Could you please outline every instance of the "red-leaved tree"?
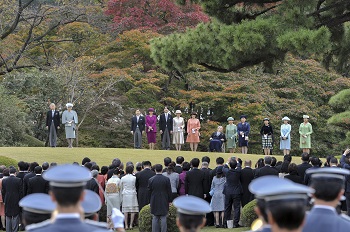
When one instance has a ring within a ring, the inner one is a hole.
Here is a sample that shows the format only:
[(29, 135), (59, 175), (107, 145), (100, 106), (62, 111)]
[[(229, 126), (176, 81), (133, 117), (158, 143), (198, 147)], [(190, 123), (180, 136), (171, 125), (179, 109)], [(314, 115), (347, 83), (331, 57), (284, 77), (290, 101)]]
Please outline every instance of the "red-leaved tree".
[(196, 4), (177, 5), (174, 0), (109, 0), (108, 5), (107, 14), (113, 16), (114, 25), (114, 29), (120, 32), (133, 29), (143, 29), (152, 30), (162, 34), (167, 34), (176, 31), (184, 31), (188, 27), (195, 27), (198, 23), (209, 21), (209, 17), (203, 13), (200, 6)]

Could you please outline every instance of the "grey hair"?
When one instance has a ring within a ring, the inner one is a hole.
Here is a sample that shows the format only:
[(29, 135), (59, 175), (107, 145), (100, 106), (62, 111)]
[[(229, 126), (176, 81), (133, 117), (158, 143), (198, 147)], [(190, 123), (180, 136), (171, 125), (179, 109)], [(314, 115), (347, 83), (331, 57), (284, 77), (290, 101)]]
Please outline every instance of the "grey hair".
[(93, 178), (97, 178), (98, 175), (98, 171), (97, 170), (93, 170), (92, 169), (91, 174)]

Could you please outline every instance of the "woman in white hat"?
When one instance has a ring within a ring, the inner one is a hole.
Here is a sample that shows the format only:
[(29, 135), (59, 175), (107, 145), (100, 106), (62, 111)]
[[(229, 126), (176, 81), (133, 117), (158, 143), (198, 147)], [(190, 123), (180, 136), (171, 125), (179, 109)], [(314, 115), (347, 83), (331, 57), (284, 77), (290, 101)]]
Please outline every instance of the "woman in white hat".
[(173, 144), (175, 144), (176, 150), (179, 151), (181, 150), (181, 145), (184, 144), (184, 126), (185, 128), (184, 120), (181, 116), (182, 113), (181, 110), (176, 110), (175, 115), (176, 113), (176, 117), (173, 118)]
[(72, 144), (74, 139), (76, 138), (76, 132), (75, 134), (76, 126), (78, 123), (78, 118), (77, 113), (73, 110), (72, 109), (73, 105), (72, 103), (68, 103), (66, 104), (67, 110), (64, 111), (62, 115), (62, 124), (66, 125), (65, 126), (66, 139), (67, 139), (69, 148), (73, 148)]
[(303, 115), (303, 118), (304, 122), (300, 124), (299, 130), (300, 138), (300, 148), (305, 152), (309, 154), (310, 154), (311, 144), (311, 134), (313, 133), (312, 126), (308, 121), (309, 121), (309, 116), (307, 115)]
[(282, 124), (280, 129), (281, 133), (280, 140), (280, 150), (283, 150), (283, 154), (286, 155), (290, 153), (291, 145), (291, 140), (290, 136), (291, 130), (291, 126), (289, 123), (290, 119), (286, 116), (282, 118), (283, 124)]

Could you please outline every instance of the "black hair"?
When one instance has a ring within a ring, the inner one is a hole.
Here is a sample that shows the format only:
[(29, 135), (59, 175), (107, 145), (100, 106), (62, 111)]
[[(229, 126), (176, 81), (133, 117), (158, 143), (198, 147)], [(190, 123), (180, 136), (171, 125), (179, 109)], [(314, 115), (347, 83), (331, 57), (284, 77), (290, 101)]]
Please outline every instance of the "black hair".
[(66, 188), (56, 187), (52, 186), (51, 188), (52, 192), (54, 195), (58, 204), (61, 206), (65, 207), (74, 206), (79, 202), (81, 195), (84, 190), (85, 186), (78, 187)]
[(291, 162), (292, 160), (292, 156), (288, 154), (287, 153), (284, 157), (284, 161), (286, 161)]
[(189, 171), (191, 167), (190, 163), (188, 162), (184, 162), (182, 166), (183, 171)]
[(173, 160), (169, 157), (165, 157), (167, 158), (164, 158), (164, 166), (167, 167), (172, 161)]
[(341, 190), (344, 189), (344, 181), (340, 179), (336, 179), (316, 178), (318, 179), (313, 178), (312, 177), (311, 182), (312, 180), (311, 187), (315, 189), (315, 193), (314, 194), (315, 198), (329, 202), (335, 200), (338, 196)]
[(82, 164), (84, 167), (85, 163), (87, 163), (91, 162), (91, 159), (87, 157), (85, 157), (84, 159), (83, 157)]
[(235, 169), (237, 166), (237, 161), (235, 160), (231, 160), (229, 164), (229, 165), (231, 169)]
[(193, 158), (191, 161), (191, 163), (192, 167), (197, 168), (199, 167), (200, 161), (198, 158)]
[(84, 167), (88, 168), (87, 169), (91, 171), (92, 169), (92, 164), (90, 162), (86, 162), (84, 165)]
[(288, 173), (295, 173), (296, 172), (297, 174), (297, 165), (294, 163), (290, 163), (288, 167)]
[(12, 174), (16, 173), (16, 168), (12, 167), (9, 168), (9, 173)]
[(261, 168), (265, 166), (264, 159), (263, 158), (259, 158), (255, 166), (255, 168)]
[(224, 160), (222, 157), (218, 157), (216, 160), (216, 164), (219, 165), (223, 165), (225, 161)]
[(27, 226), (33, 224), (39, 223), (47, 220), (51, 218), (51, 213), (46, 214), (42, 214), (34, 213), (24, 210), (22, 212), (22, 220), (24, 225)]
[(256, 205), (259, 209), (262, 216), (265, 222), (268, 222), (268, 219), (266, 209), (266, 203), (265, 201), (261, 199), (257, 199), (257, 201)]
[(338, 159), (335, 157), (333, 157), (331, 158), (329, 163), (336, 164), (338, 164)]
[(18, 162), (18, 167), (20, 171), (27, 171), (28, 169), (27, 164), (26, 166), (26, 162), (22, 161)]
[(154, 167), (155, 171), (159, 173), (160, 172), (162, 172), (163, 166), (160, 164), (156, 164)]
[(126, 174), (132, 174), (134, 170), (134, 169), (133, 165), (129, 165), (131, 166), (127, 166), (125, 170)]
[(177, 216), (181, 225), (187, 230), (195, 232), (199, 226), (201, 226), (205, 217), (202, 215), (187, 215), (180, 213), (178, 213), (178, 216)]
[(37, 174), (41, 174), (42, 172), (42, 167), (41, 166), (37, 166), (36, 168), (35, 166), (34, 173)]
[(210, 157), (207, 156), (203, 156), (201, 161), (203, 162), (207, 162), (209, 165), (210, 161)]
[(57, 165), (57, 163), (56, 162), (52, 162), (50, 165), (50, 167), (58, 166)]
[(100, 171), (100, 167), (96, 164), (94, 164), (91, 168), (91, 170), (95, 170)]
[(182, 156), (178, 156), (176, 159), (176, 164), (182, 164), (184, 161), (184, 157)]
[(112, 164), (114, 167), (115, 168), (119, 167), (121, 164), (121, 160), (119, 158), (115, 158), (114, 160), (113, 158)]
[(3, 171), (3, 176), (9, 176), (10, 175), (9, 172), (10, 170), (7, 168), (6, 167)]
[(267, 165), (271, 165), (272, 161), (272, 160), (271, 156), (265, 156), (264, 159), (264, 163)]
[(172, 162), (168, 165), (167, 170), (167, 172), (169, 175), (174, 172), (175, 172), (175, 169), (174, 168), (176, 164), (173, 162)]
[(104, 175), (108, 173), (108, 167), (106, 166), (102, 166), (101, 169), (101, 174)]
[(150, 161), (143, 161), (142, 165), (143, 163), (143, 166), (147, 166), (151, 167), (152, 165)]
[(48, 169), (49, 167), (49, 163), (48, 162), (44, 162), (42, 165), (42, 168), (44, 171)]
[(301, 160), (305, 162), (309, 162), (310, 158), (310, 157), (309, 153), (305, 152), (303, 152), (301, 156)]
[(136, 163), (136, 169), (139, 173), (142, 169), (142, 163)]
[(117, 168), (113, 170), (113, 174), (116, 175), (120, 174), (120, 170)]
[(301, 199), (302, 200), (284, 201), (280, 201), (268, 202), (267, 205), (268, 210), (271, 214), (274, 220), (281, 229), (284, 229), (293, 230), (297, 229), (301, 226), (304, 221), (306, 208), (306, 204), (305, 200)]
[(30, 172), (34, 172), (35, 167), (39, 166), (40, 165), (36, 162), (32, 162), (29, 167)]
[(277, 162), (277, 159), (275, 157), (271, 157), (272, 160), (271, 165), (273, 167), (275, 167)]
[(311, 160), (311, 164), (314, 166), (317, 166), (317, 168), (320, 164), (321, 163), (319, 158), (314, 156), (312, 158), (311, 156), (310, 162)]

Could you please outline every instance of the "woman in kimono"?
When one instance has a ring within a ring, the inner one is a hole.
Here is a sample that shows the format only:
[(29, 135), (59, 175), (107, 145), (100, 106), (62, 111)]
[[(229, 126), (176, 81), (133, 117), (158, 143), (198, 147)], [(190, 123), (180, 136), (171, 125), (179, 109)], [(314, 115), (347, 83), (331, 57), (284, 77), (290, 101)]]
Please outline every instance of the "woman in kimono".
[(68, 103), (66, 104), (67, 110), (64, 111), (62, 115), (62, 124), (66, 125), (65, 126), (66, 140), (67, 138), (68, 144), (68, 148), (73, 148), (72, 144), (74, 139), (76, 138), (76, 126), (78, 123), (78, 118), (77, 113), (73, 110), (72, 109), (73, 105), (72, 103)]
[(250, 124), (247, 122), (246, 121), (247, 116), (245, 115), (241, 115), (240, 118), (241, 122), (237, 124), (237, 130), (239, 137), (239, 147), (243, 148), (242, 149), (242, 154), (247, 154), (248, 152), (248, 138), (250, 131)]
[(176, 150), (179, 151), (181, 150), (181, 145), (185, 144), (184, 143), (184, 129), (185, 125), (184, 120), (181, 116), (182, 113), (181, 110), (176, 110), (175, 115), (176, 113), (176, 117), (173, 118), (173, 144), (175, 144)]
[(154, 113), (154, 109), (152, 108), (150, 108), (148, 109), (149, 115), (146, 116), (146, 130), (148, 142), (150, 150), (154, 150), (154, 147), (156, 143), (156, 139), (157, 129), (156, 124), (157, 126), (157, 117)]
[(234, 153), (235, 152), (237, 137), (237, 127), (234, 123), (233, 125), (234, 119), (233, 117), (229, 117), (227, 120), (229, 124), (226, 127), (226, 131), (227, 147), (230, 153)]
[(300, 124), (299, 130), (300, 138), (300, 148), (305, 152), (309, 154), (310, 154), (311, 144), (311, 134), (313, 133), (312, 126), (308, 121), (309, 120), (309, 116), (307, 115), (303, 115), (303, 118), (304, 122)]
[(280, 129), (281, 133), (280, 142), (280, 150), (283, 150), (283, 154), (286, 155), (290, 153), (291, 145), (291, 140), (290, 136), (291, 130), (291, 126), (289, 123), (290, 119), (289, 118), (285, 116), (282, 120), (283, 122)]

